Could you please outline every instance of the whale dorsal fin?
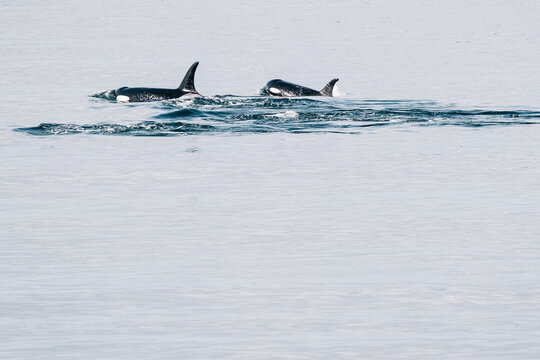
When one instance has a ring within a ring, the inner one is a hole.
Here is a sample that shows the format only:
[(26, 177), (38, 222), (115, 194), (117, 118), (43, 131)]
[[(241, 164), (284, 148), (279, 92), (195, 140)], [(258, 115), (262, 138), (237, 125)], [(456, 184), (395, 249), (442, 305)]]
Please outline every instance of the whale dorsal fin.
[(335, 84), (339, 79), (337, 78), (333, 79), (319, 92), (324, 96), (332, 96), (333, 89)]
[(178, 88), (179, 90), (183, 90), (186, 92), (193, 92), (197, 93), (196, 88), (195, 90), (194, 80), (195, 72), (199, 63), (198, 61), (197, 61), (189, 68), (184, 77), (179, 87)]

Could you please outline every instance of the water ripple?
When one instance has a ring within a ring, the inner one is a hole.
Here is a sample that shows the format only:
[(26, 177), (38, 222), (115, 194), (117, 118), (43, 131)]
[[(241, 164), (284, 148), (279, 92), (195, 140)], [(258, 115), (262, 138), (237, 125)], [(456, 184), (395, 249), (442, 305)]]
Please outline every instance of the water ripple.
[[(540, 111), (514, 110), (475, 109), (467, 110), (443, 105), (430, 101), (390, 100), (359, 100), (332, 98), (317, 99), (307, 98), (291, 98), (216, 96), (217, 97), (178, 99), (148, 103), (139, 103), (135, 110), (141, 109), (140, 118), (130, 122), (85, 124), (43, 123), (35, 127), (19, 128), (14, 130), (37, 136), (81, 134), (148, 136), (163, 136), (230, 133), (238, 134), (247, 133), (266, 133), (273, 132), (306, 133), (324, 132), (333, 133), (357, 133), (368, 127), (393, 126), (447, 126), (470, 127), (536, 125), (540, 124)], [(92, 94), (92, 97), (111, 102), (110, 106), (119, 106), (112, 101), (111, 91)], [(148, 118), (148, 110), (156, 113)], [(103, 107), (91, 110), (102, 111)]]

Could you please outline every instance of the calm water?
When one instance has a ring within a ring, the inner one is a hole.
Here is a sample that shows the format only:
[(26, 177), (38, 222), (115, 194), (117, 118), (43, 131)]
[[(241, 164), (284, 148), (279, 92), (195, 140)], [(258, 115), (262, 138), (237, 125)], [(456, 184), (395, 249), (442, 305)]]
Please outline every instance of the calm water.
[[(538, 359), (540, 355), (540, 110), (537, 93), (540, 87), (539, 6), (538, 2), (461, 1), (438, 5), (430, 1), (270, 2), (83, 2), (0, 1), (1, 96), (0, 149), (0, 359), (360, 359)], [(114, 103), (109, 90), (124, 86), (176, 87), (188, 66), (196, 60), (201, 62), (194, 84), (206, 98), (131, 104)], [(333, 77), (340, 77), (336, 98), (279, 99), (256, 95), (267, 80), (278, 77), (318, 89)]]

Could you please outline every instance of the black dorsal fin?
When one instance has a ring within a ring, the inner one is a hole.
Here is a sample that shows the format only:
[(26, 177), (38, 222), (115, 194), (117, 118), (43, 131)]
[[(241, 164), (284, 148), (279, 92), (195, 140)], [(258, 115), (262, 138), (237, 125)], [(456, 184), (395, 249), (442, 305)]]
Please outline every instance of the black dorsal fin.
[(194, 80), (195, 72), (199, 63), (197, 60), (190, 68), (189, 68), (184, 77), (178, 89), (187, 92), (193, 92), (197, 93), (196, 88), (195, 90)]
[(340, 79), (336, 78), (334, 79), (333, 79), (320, 91), (321, 95), (326, 96), (332, 96), (333, 90), (335, 83)]

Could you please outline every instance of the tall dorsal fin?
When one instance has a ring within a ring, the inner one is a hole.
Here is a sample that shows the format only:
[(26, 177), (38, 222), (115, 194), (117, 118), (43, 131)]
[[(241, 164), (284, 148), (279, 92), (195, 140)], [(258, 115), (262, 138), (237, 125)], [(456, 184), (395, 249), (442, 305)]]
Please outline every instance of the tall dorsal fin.
[(335, 84), (339, 79), (337, 78), (333, 79), (319, 92), (324, 96), (332, 96), (333, 89)]
[(197, 60), (190, 68), (189, 68), (184, 77), (179, 87), (178, 88), (179, 90), (183, 90), (186, 92), (193, 92), (197, 93), (194, 83), (194, 78), (195, 72), (199, 63)]

